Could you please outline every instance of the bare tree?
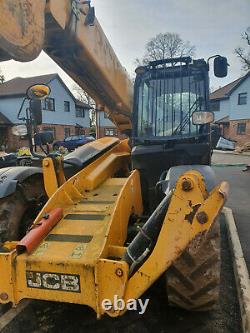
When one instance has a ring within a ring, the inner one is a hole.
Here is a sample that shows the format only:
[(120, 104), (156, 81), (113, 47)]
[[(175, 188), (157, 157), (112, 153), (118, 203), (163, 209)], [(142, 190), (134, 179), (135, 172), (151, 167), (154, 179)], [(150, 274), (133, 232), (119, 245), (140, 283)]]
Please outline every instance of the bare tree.
[(246, 71), (250, 70), (250, 27), (248, 27), (244, 33), (242, 35), (242, 40), (244, 40), (247, 44), (247, 49), (242, 48), (244, 47), (239, 47), (234, 50), (235, 54), (238, 56), (242, 63), (242, 69)]
[(89, 94), (80, 87), (78, 85), (74, 85), (73, 87), (73, 91), (74, 91), (77, 98), (78, 99), (82, 102), (87, 104), (91, 106), (95, 106), (95, 102), (89, 95)]
[(191, 45), (190, 41), (183, 41), (179, 34), (175, 33), (171, 33), (161, 33), (157, 35), (153, 38), (147, 42), (145, 49), (145, 53), (142, 60), (136, 58), (136, 62), (139, 66), (141, 64), (145, 65), (152, 61), (159, 60), (167, 58), (171, 58), (185, 56), (193, 56), (195, 53), (195, 46)]
[(90, 120), (91, 124), (90, 125), (91, 127), (95, 126), (96, 120), (96, 114), (95, 110), (96, 108), (96, 104), (94, 100), (89, 96), (89, 94), (80, 87), (78, 85), (74, 85), (73, 88), (73, 90), (77, 99), (78, 99), (82, 102), (89, 105), (91, 107), (90, 112)]

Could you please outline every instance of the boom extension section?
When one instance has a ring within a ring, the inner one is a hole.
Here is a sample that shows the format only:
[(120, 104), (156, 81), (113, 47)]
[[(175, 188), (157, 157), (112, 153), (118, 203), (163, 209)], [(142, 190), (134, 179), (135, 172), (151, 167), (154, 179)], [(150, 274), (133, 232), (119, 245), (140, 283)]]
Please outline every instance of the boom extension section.
[[(158, 209), (162, 213), (162, 208), (167, 201), (164, 214), (153, 214), (144, 225), (148, 227), (141, 229), (130, 245), (126, 243), (128, 228), (136, 215), (138, 219), (143, 213), (139, 170), (129, 171), (130, 148), (127, 141), (118, 142), (116, 144), (93, 162), (60, 186), (50, 198), (34, 222), (30, 231), (21, 242), (8, 242), (3, 245), (0, 252), (0, 302), (18, 304), (22, 299), (26, 298), (84, 304), (95, 310), (99, 319), (105, 312), (114, 318), (123, 314), (112, 307), (108, 310), (103, 307), (103, 301), (107, 299), (114, 300), (115, 296), (127, 302), (130, 298), (137, 299), (160, 277), (187, 248), (191, 247), (197, 251), (213, 226), (223, 206), (228, 190), (228, 183), (221, 183), (208, 193), (202, 176), (198, 171), (190, 170), (179, 178), (173, 191)], [(141, 233), (148, 242), (140, 242), (140, 250), (143, 255), (136, 256), (132, 250)], [(59, 208), (62, 216), (58, 221), (51, 221)], [(153, 237), (150, 231), (152, 224), (160, 232)], [(43, 236), (38, 228), (43, 228)], [(46, 230), (44, 220), (48, 224)], [(30, 242), (28, 234), (32, 235)]]
[(126, 71), (121, 64), (118, 59), (94, 14), (94, 10), (87, 1), (69, 0), (20, 0), (16, 1), (10, 0), (2, 0), (0, 4), (0, 61), (11, 59), (24, 62), (34, 60), (39, 54), (43, 50), (74, 80), (96, 101), (98, 107), (104, 109), (120, 130), (131, 129), (132, 91), (132, 84)]

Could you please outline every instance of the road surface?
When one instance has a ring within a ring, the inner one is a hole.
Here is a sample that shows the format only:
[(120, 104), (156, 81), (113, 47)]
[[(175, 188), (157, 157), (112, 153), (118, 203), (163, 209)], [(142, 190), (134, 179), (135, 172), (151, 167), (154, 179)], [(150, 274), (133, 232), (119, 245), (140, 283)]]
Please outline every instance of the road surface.
[[(250, 272), (250, 171), (242, 172), (243, 166), (213, 166), (216, 173), (218, 180), (225, 180), (229, 182), (230, 186), (230, 191), (228, 201), (226, 205), (231, 208), (232, 208), (236, 223), (237, 228), (243, 251), (247, 266)], [(250, 156), (245, 156), (229, 154), (215, 153), (212, 159), (212, 163), (223, 164), (239, 164), (250, 163)]]

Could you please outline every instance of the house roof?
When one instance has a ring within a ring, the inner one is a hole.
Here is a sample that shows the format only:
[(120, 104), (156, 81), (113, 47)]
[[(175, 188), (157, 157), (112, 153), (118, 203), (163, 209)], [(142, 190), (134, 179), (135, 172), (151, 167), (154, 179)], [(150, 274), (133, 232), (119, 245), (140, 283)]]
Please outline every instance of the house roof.
[(214, 121), (216, 122), (214, 123), (221, 124), (229, 123), (229, 116), (226, 116), (222, 118), (217, 120), (218, 121)]
[(93, 108), (89, 105), (83, 102), (78, 99), (74, 98), (75, 102), (76, 105), (80, 107), (83, 107), (85, 109), (91, 109)]
[(247, 74), (228, 84), (216, 90), (212, 93), (210, 95), (210, 100), (217, 100), (229, 98), (229, 97), (234, 90), (246, 79), (249, 77), (250, 74), (250, 70)]
[(12, 122), (4, 115), (0, 112), (0, 125), (12, 125)]
[(86, 109), (91, 109), (91, 108), (88, 104), (84, 103), (76, 98), (75, 97), (60, 77), (57, 73), (51, 73), (53, 74), (49, 74), (38, 76), (22, 78), (21, 77), (17, 77), (11, 80), (7, 81), (2, 84), (0, 84), (0, 98), (2, 97), (19, 96), (25, 96), (26, 94), (27, 89), (31, 86), (37, 84), (48, 84), (53, 80), (56, 78), (60, 81), (65, 89), (70, 95), (73, 99), (76, 105), (82, 107)]
[(0, 84), (0, 97), (10, 96), (21, 95), (25, 95), (28, 88), (33, 85), (38, 84), (47, 84), (51, 81), (58, 76), (59, 78), (58, 74), (54, 73), (53, 74), (41, 75), (42, 76), (29, 77), (25, 78), (17, 77), (11, 80), (7, 81), (2, 84)]

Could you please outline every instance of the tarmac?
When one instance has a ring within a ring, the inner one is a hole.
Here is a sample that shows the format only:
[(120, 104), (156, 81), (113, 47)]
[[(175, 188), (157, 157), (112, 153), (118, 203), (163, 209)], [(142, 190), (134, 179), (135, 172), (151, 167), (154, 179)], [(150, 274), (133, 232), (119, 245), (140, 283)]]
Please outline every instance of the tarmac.
[[(226, 206), (232, 209), (235, 221), (243, 251), (248, 270), (250, 272), (250, 171), (244, 172), (241, 170), (243, 169), (242, 165), (250, 162), (250, 156), (240, 154), (236, 155), (229, 153), (221, 153), (215, 152), (212, 161), (220, 166), (214, 165), (214, 169), (218, 180), (220, 181), (224, 180), (229, 182), (230, 186), (229, 197)], [(224, 166), (221, 166), (223, 162)], [(230, 164), (233, 166), (228, 166)]]

